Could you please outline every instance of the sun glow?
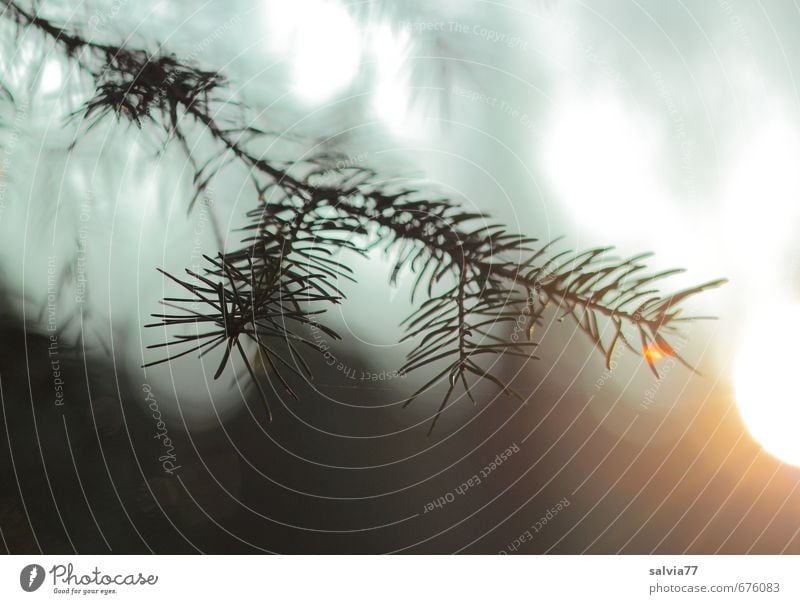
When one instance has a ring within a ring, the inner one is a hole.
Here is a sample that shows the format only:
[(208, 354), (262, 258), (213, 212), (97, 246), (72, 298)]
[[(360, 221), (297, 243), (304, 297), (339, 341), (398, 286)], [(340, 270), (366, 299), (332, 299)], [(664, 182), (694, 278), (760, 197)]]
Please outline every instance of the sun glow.
[[(657, 181), (655, 169), (661, 134), (653, 121), (627, 104), (617, 94), (602, 92), (566, 98), (563, 103), (559, 103), (542, 143), (542, 155), (544, 172), (555, 192), (581, 225), (601, 229), (606, 233), (611, 229), (630, 236), (632, 228), (631, 221), (651, 216), (652, 208), (663, 207), (663, 202), (654, 185)], [(659, 215), (662, 226), (669, 213), (662, 211)]]
[(293, 90), (297, 97), (308, 103), (320, 103), (329, 100), (347, 88), (357, 74), (360, 67), (362, 51), (360, 34), (356, 23), (345, 6), (334, 0), (269, 0), (266, 4), (266, 14), (268, 31), (267, 40), (273, 52), (284, 53), (288, 56)]
[(767, 452), (788, 463), (800, 466), (800, 400), (796, 379), (798, 360), (797, 343), (800, 339), (800, 306), (790, 306), (763, 313), (761, 321), (754, 323), (746, 334), (734, 367), (734, 384), (736, 398), (742, 418), (753, 438), (760, 443)]
[(376, 61), (376, 85), (373, 100), (373, 106), (377, 115), (383, 119), (392, 133), (412, 138), (424, 132), (424, 125), (412, 106), (412, 94), (410, 82), (409, 62), (412, 44), (408, 30), (395, 31), (389, 24), (377, 24), (371, 30), (371, 48)]
[(663, 359), (668, 356), (675, 356), (674, 351), (665, 343), (659, 345), (656, 341), (643, 347), (643, 356), (652, 364)]
[(60, 90), (64, 79), (62, 67), (58, 61), (54, 59), (49, 59), (42, 67), (40, 85), (40, 92), (43, 94), (49, 94), (57, 92)]

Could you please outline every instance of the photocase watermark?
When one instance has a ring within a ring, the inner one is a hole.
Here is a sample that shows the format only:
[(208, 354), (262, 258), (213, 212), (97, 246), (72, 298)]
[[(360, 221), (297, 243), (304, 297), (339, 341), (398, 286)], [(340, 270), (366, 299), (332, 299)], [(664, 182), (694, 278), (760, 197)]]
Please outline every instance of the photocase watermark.
[(88, 24), (91, 31), (94, 32), (109, 21), (114, 19), (129, 2), (129, 0), (114, 0), (108, 5), (108, 9), (102, 13), (98, 13), (91, 15), (88, 19)]
[(61, 360), (59, 356), (59, 343), (57, 331), (58, 327), (57, 320), (57, 279), (56, 256), (49, 256), (47, 263), (47, 290), (46, 313), (46, 328), (49, 333), (48, 338), (48, 355), (51, 376), (55, 397), (54, 406), (63, 406), (65, 401), (64, 392), (64, 382), (61, 369)]
[(21, 588), (27, 592), (33, 592), (41, 588), (49, 574), (52, 581), (52, 593), (63, 595), (115, 595), (120, 587), (151, 586), (156, 585), (159, 579), (158, 575), (139, 572), (131, 573), (106, 573), (96, 566), (91, 571), (84, 573), (77, 571), (72, 563), (65, 564), (55, 564), (48, 570), (38, 564), (28, 564), (21, 570), (19, 579)]
[(20, 585), (23, 590), (27, 592), (33, 592), (40, 588), (44, 581), (45, 577), (45, 571), (43, 567), (38, 564), (30, 564), (25, 566), (20, 573)]
[(510, 338), (513, 343), (517, 343), (520, 339), (521, 335), (528, 339), (532, 337), (535, 324), (531, 322), (530, 318), (541, 293), (542, 287), (553, 280), (557, 275), (552, 263), (547, 263), (541, 269), (534, 282), (533, 288), (526, 302), (525, 306), (515, 321)]
[[(189, 52), (170, 57), (179, 65), (191, 65), (195, 63), (200, 53), (206, 50), (215, 41), (220, 38), (235, 24), (240, 23), (243, 14), (237, 12), (232, 18), (223, 22), (210, 34), (192, 46)], [(92, 15), (89, 19), (88, 23), (92, 32), (97, 33), (101, 26), (114, 19), (130, 0), (114, 0), (107, 12)], [(157, 98), (152, 103), (156, 106), (163, 106), (165, 98), (176, 83), (176, 73), (170, 71), (159, 83)], [(108, 62), (103, 68), (101, 77), (117, 71)], [(128, 112), (124, 106), (123, 110)], [(158, 60), (156, 56), (153, 60)]]
[(595, 382), (594, 387), (596, 391), (601, 390), (611, 378), (613, 372), (616, 368), (618, 364), (617, 361), (619, 357), (623, 354), (623, 346), (618, 342), (609, 360), (602, 373)]
[(452, 89), (452, 95), (465, 98), (471, 101), (487, 105), (493, 108), (497, 108), (501, 101), (499, 97), (488, 95), (487, 94), (477, 90), (464, 88), (455, 84)]
[(90, 193), (88, 198), (80, 205), (77, 247), (75, 258), (75, 302), (80, 305), (86, 303), (87, 279), (86, 259), (87, 255), (88, 225), (91, 218), (92, 201)]
[(158, 403), (149, 384), (145, 383), (142, 386), (142, 390), (145, 394), (145, 399), (152, 413), (152, 417), (156, 422), (156, 430), (154, 438), (160, 440), (166, 453), (158, 458), (164, 472), (171, 475), (183, 466), (175, 465), (177, 461), (175, 453), (175, 448), (171, 439), (168, 435), (167, 427), (160, 411)]
[(324, 187), (329, 186), (334, 187), (339, 185), (342, 180), (342, 172), (346, 170), (350, 170), (364, 166), (370, 155), (370, 152), (363, 152), (358, 154), (342, 157), (334, 162), (330, 167), (313, 175), (312, 183), (316, 186)]
[(737, 37), (745, 48), (752, 54), (752, 41), (748, 32), (740, 16), (735, 12), (731, 3), (726, 0), (718, 0), (719, 7), (728, 18), (731, 25)]
[[(213, 184), (205, 190), (200, 202), (197, 214), (197, 221), (193, 230), (193, 245), (190, 252), (190, 269), (197, 274), (202, 274), (202, 264), (204, 260), (204, 255), (206, 252), (203, 247), (203, 235), (210, 220), (210, 214), (212, 208), (214, 189)], [(202, 303), (198, 300), (194, 300), (191, 304), (191, 308), (196, 311), (201, 307)]]
[(518, 109), (499, 97), (488, 95), (477, 90), (465, 88), (455, 85), (452, 89), (452, 95), (461, 97), (477, 103), (484, 104), (500, 112), (529, 130), (533, 130), (535, 126), (534, 120), (530, 115)]
[(559, 514), (570, 505), (569, 499), (565, 497), (549, 509), (527, 529), (502, 550), (497, 553), (503, 555), (516, 552), (522, 544), (532, 541), (539, 532)]
[(312, 333), (312, 337), (319, 350), (322, 354), (323, 362), (328, 366), (334, 368), (340, 373), (349, 379), (363, 381), (385, 381), (400, 378), (405, 378), (407, 374), (404, 372), (396, 370), (375, 372), (356, 368), (338, 359), (333, 353), (323, 331), (317, 323), (311, 321), (310, 328)]
[(694, 168), (694, 152), (692, 142), (688, 133), (683, 115), (679, 107), (660, 72), (654, 72), (652, 75), (658, 94), (665, 106), (679, 145), (681, 171), (685, 176), (685, 183), (688, 199), (696, 199), (696, 176)]
[(195, 62), (199, 54), (204, 51), (214, 42), (220, 38), (231, 29), (234, 25), (236, 25), (241, 21), (244, 13), (240, 12), (236, 12), (231, 18), (226, 20), (219, 25), (207, 36), (206, 36), (196, 44), (193, 45), (191, 51), (180, 57), (181, 62)]
[(10, 171), (11, 165), (11, 157), (19, 141), (21, 134), (22, 123), (28, 119), (28, 101), (24, 99), (20, 99), (15, 104), (16, 112), (14, 121), (11, 126), (9, 135), (3, 144), (3, 157), (0, 163), (0, 220), (4, 214), (7, 202), (6, 196), (7, 188), (7, 181), (5, 177)]
[(462, 496), (475, 487), (480, 485), (486, 479), (501, 465), (516, 453), (520, 451), (519, 447), (516, 443), (512, 443), (509, 447), (502, 452), (497, 454), (493, 460), (456, 488), (433, 500), (425, 504), (423, 508), (423, 514), (433, 511), (435, 509), (441, 509), (450, 503), (454, 502), (457, 497)]
[(480, 24), (471, 24), (455, 21), (432, 21), (402, 21), (400, 26), (412, 33), (417, 33), (431, 32), (465, 34), (474, 36), (495, 44), (501, 44), (513, 49), (527, 50), (529, 42), (518, 36), (496, 30)]

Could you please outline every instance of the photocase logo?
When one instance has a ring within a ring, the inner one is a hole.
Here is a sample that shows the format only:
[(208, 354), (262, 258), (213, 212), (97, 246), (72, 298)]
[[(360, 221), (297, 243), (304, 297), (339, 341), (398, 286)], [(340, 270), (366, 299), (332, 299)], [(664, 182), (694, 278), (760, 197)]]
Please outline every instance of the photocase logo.
[(20, 574), (20, 584), (23, 590), (27, 592), (32, 592), (37, 590), (43, 584), (45, 577), (45, 571), (43, 567), (37, 564), (29, 564), (23, 568)]

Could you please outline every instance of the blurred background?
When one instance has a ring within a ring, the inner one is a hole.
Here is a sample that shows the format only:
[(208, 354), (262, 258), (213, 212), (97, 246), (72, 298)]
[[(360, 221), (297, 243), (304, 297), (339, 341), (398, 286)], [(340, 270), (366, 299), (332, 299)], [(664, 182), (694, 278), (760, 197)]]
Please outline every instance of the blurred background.
[(392, 263), (381, 251), (351, 263), (359, 282), (346, 288), (349, 300), (326, 318), (345, 340), (331, 344), (336, 366), (311, 357), (315, 377), (296, 401), (274, 398), (274, 423), (267, 425), (251, 387), (228, 373), (213, 381), (216, 359), (191, 357), (144, 370), (165, 332), (142, 328), (173, 288), (155, 268), (178, 273), (239, 242), (246, 212), (256, 204), (243, 172), (225, 171), (191, 212), (192, 174), (183, 151), (149, 128), (136, 129), (109, 119), (70, 146), (80, 125), (65, 120), (91, 93), (70, 62), (37, 34), (2, 23), (2, 78), (16, 99), (1, 106), (0, 279), (4, 294), (0, 375), (4, 446), (0, 447), (0, 536), (8, 553), (270, 552), (305, 553), (800, 553), (798, 401), (794, 372), (800, 329), (800, 249), (794, 236), (800, 217), (799, 7), (781, 2), (716, 1), (684, 5), (658, 2), (480, 1), (211, 0), (203, 3), (86, 0), (36, 3), (41, 14), (94, 40), (157, 48), (227, 75), (234, 95), (255, 109), (252, 124), (280, 134), (266, 155), (282, 157), (300, 139), (312, 150), (336, 148), (350, 165), (369, 165), (390, 176), (413, 176), (543, 242), (561, 236), (563, 249), (615, 245), (620, 256), (652, 251), (652, 269), (687, 268), (663, 285), (673, 290), (724, 276), (730, 283), (687, 302), (688, 312), (719, 318), (688, 325), (679, 351), (701, 371), (695, 375), (669, 357), (658, 361), (659, 380), (641, 359), (620, 349), (611, 371), (576, 326), (551, 316), (539, 335), (538, 362), (503, 362), (506, 380), (527, 397), (524, 403), (500, 396), (492, 385), (479, 386), (479, 404), (461, 398), (445, 412), (432, 435), (425, 436), (440, 398), (400, 405), (421, 384), (395, 373), (407, 352), (398, 324), (410, 311), (411, 274), (388, 286)]

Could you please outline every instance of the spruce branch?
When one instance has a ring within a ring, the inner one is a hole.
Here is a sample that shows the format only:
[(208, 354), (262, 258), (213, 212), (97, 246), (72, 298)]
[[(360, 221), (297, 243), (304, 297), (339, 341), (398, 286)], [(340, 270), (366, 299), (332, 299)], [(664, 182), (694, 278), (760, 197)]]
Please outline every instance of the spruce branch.
[[(542, 324), (546, 312), (558, 312), (559, 319), (570, 318), (598, 349), (610, 369), (614, 349), (621, 344), (642, 355), (657, 376), (652, 350), (674, 357), (692, 369), (668, 342), (682, 323), (704, 317), (683, 317), (680, 305), (688, 298), (722, 284), (724, 280), (711, 281), (670, 295), (661, 294), (656, 284), (678, 270), (648, 273), (644, 254), (625, 259), (614, 257), (611, 248), (555, 252), (553, 242), (543, 243), (493, 222), (487, 214), (467, 211), (460, 201), (441, 196), (424, 183), (390, 182), (368, 167), (345, 167), (336, 155), (321, 153), (285, 163), (259, 152), (278, 135), (249, 126), (246, 115), (252, 109), (226, 93), (226, 78), (162, 52), (92, 42), (20, 7), (16, 0), (4, 0), (7, 16), (20, 26), (32, 27), (56, 44), (93, 83), (93, 93), (71, 117), (84, 119), (89, 129), (110, 115), (144, 129), (152, 123), (180, 144), (193, 166), (194, 195), (187, 205), (189, 209), (219, 173), (234, 162), (247, 169), (255, 198), (240, 246), (207, 258), (203, 273), (187, 270), (187, 280), (166, 273), (185, 293), (185, 297), (164, 299), (171, 312), (156, 314), (150, 327), (195, 329), (191, 335), (179, 333), (150, 348), (167, 349), (167, 354), (145, 366), (167, 362), (193, 352), (203, 356), (218, 348), (223, 350), (214, 377), (220, 377), (238, 354), (271, 414), (258, 374), (273, 375), (284, 390), (297, 398), (285, 372), (310, 380), (311, 373), (301, 348), (323, 353), (322, 347), (299, 334), (302, 327), (319, 328), (336, 340), (340, 336), (317, 321), (317, 317), (346, 298), (338, 282), (358, 278), (342, 259), (348, 254), (363, 254), (377, 247), (397, 258), (388, 280), (394, 284), (401, 269), (416, 275), (411, 291), (412, 302), (423, 296), (415, 311), (402, 323), (406, 331), (402, 340), (415, 343), (401, 370), (433, 372), (406, 405), (445, 379), (448, 388), (430, 425), (432, 431), (458, 386), (474, 401), (472, 387), (483, 379), (496, 385), (501, 392), (522, 398), (482, 360), (506, 356), (533, 359), (535, 326)], [(216, 150), (203, 157), (186, 142), (191, 128), (200, 129)], [(508, 331), (523, 318), (527, 325), (525, 342)]]

